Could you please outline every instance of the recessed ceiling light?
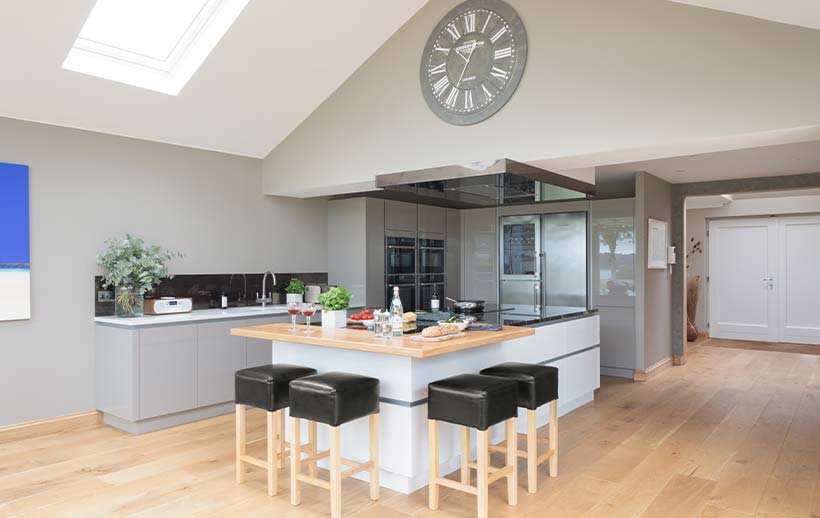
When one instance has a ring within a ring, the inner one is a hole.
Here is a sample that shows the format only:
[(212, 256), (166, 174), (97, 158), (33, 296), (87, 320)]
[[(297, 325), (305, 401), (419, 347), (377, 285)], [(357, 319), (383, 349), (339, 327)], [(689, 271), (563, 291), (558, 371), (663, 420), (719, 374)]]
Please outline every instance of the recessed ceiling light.
[(66, 69), (176, 96), (183, 88), (247, 5), (249, 0), (98, 0), (62, 66)]

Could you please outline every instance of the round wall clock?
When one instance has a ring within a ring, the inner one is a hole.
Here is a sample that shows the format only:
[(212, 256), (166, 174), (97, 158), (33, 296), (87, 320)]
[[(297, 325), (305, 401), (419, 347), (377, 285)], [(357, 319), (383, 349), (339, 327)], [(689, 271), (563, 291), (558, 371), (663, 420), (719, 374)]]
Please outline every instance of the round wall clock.
[(488, 118), (501, 109), (512, 96), (522, 77), (527, 57), (527, 41), (525, 29), (521, 20), (513, 8), (501, 0), (469, 0), (453, 8), (438, 24), (429, 38), (424, 50), (420, 70), (422, 92), (427, 103), (433, 112), (446, 122), (459, 125), (475, 124)]

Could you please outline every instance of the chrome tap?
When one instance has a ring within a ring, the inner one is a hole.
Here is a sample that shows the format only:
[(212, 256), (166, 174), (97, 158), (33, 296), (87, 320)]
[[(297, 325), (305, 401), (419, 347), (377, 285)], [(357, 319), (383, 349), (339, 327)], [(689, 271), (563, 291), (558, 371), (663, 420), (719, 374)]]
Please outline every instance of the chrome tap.
[(237, 302), (240, 306), (246, 300), (248, 296), (247, 291), (247, 277), (244, 273), (236, 274), (232, 273), (229, 279), (228, 287), (232, 289), (233, 279), (235, 275), (241, 275), (243, 279), (243, 283), (244, 287), (242, 292), (237, 296)]
[(273, 282), (273, 286), (277, 285), (276, 284), (276, 277), (274, 273), (269, 270), (263, 273), (262, 284), (262, 297), (260, 298), (258, 292), (256, 302), (262, 304), (262, 308), (264, 309), (268, 303), (272, 303), (272, 292), (268, 292), (266, 296), (266, 280), (268, 275), (272, 276)]

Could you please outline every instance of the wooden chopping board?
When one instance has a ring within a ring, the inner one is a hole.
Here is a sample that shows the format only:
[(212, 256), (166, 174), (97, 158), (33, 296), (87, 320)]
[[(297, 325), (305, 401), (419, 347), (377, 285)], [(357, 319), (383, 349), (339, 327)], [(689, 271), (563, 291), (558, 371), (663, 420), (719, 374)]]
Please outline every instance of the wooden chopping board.
[(411, 337), (411, 341), (422, 342), (440, 342), (463, 337), (467, 334), (461, 331), (460, 333), (436, 337), (426, 337), (419, 335)]

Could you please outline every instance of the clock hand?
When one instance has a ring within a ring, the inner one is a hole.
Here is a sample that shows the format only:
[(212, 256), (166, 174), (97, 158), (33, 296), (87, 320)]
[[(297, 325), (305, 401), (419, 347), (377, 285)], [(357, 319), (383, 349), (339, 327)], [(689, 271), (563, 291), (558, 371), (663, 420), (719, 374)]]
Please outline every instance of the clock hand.
[(470, 49), (470, 52), (466, 60), (465, 65), (459, 78), (456, 84), (457, 88), (459, 86), (469, 64), (474, 51), (477, 45), (477, 41), (473, 41), (473, 43)]

